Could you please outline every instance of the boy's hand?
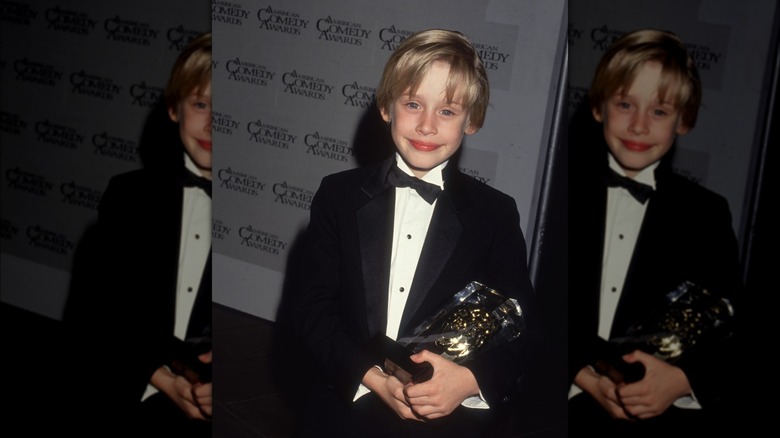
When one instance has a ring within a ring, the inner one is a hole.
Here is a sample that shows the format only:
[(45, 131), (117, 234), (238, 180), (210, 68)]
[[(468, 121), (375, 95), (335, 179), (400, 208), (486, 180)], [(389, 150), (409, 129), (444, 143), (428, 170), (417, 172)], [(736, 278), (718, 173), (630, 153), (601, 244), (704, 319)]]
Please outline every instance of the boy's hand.
[(640, 381), (622, 386), (618, 390), (618, 394), (623, 405), (630, 414), (641, 419), (651, 418), (660, 415), (679, 398), (691, 394), (692, 390), (686, 375), (681, 369), (642, 351), (637, 350), (624, 356), (623, 359), (629, 363), (640, 362), (646, 367), (645, 377)]
[[(156, 370), (151, 379), (152, 385), (165, 394), (191, 419), (205, 420), (204, 414), (198, 406), (197, 397), (192, 384), (184, 377), (173, 373), (165, 367), (161, 367)], [(210, 400), (210, 390), (211, 384), (208, 389)]]
[(398, 379), (393, 376), (388, 375), (376, 368), (372, 367), (364, 376), (362, 382), (365, 386), (378, 396), (392, 409), (393, 409), (400, 418), (421, 421), (421, 419), (417, 417), (408, 404), (404, 396), (403, 385)]
[(584, 367), (579, 371), (574, 380), (575, 384), (593, 397), (607, 412), (612, 417), (616, 419), (631, 420), (631, 419), (621, 403), (618, 394), (618, 386), (607, 377), (599, 374), (589, 367)]
[(431, 379), (422, 383), (405, 386), (404, 391), (406, 398), (414, 413), (426, 419), (433, 419), (449, 415), (467, 398), (479, 394), (480, 389), (472, 372), (467, 368), (461, 366), (439, 355), (425, 350), (409, 357), (416, 363), (428, 362), (435, 368)]
[[(212, 413), (212, 382), (207, 383), (198, 383), (193, 386), (192, 392), (193, 398), (205, 417), (211, 417)], [(204, 363), (212, 363), (212, 351), (207, 352), (198, 356), (199, 360)]]

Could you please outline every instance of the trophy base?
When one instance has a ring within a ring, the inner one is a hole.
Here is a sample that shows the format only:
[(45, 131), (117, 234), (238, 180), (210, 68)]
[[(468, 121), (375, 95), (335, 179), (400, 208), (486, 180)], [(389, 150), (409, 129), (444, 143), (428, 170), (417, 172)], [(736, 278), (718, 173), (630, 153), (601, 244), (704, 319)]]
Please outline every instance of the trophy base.
[(384, 369), (386, 373), (395, 377), (405, 385), (411, 383), (421, 383), (431, 379), (433, 373), (433, 367), (429, 362), (415, 363), (409, 358), (413, 353), (406, 348), (384, 335), (376, 335), (369, 343), (369, 349), (384, 365)]

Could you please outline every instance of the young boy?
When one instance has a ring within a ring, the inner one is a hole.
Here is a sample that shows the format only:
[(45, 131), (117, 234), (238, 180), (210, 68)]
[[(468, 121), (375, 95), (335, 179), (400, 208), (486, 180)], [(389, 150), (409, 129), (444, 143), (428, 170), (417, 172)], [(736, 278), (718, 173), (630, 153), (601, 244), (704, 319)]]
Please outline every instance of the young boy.
[[(533, 294), (527, 271), (524, 242), (514, 199), (461, 173), (452, 159), (465, 136), (477, 132), (483, 124), (489, 98), (488, 79), (478, 54), (462, 33), (430, 29), (408, 37), (388, 60), (376, 95), (381, 117), (388, 123), (397, 154), (378, 164), (325, 177), (312, 203), (310, 223), (305, 242), (306, 266), (294, 305), (296, 327), (309, 346), (313, 369), (324, 382), (314, 387), (302, 436), (310, 433), (357, 436), (437, 435), (482, 436), (496, 411), (513, 397), (516, 383), (534, 357), (529, 347), (537, 333), (530, 302)], [(427, 351), (411, 356), (414, 362), (429, 362), (435, 371), (430, 381), (405, 386), (382, 370), (383, 362), (370, 354), (364, 346), (374, 336), (381, 333), (396, 340), (438, 310), (459, 290), (475, 279), (519, 301), (529, 323), (527, 332), (516, 340), (486, 352), (462, 366)]]
[[(600, 435), (615, 436), (701, 430), (722, 426), (713, 414), (725, 397), (732, 376), (727, 344), (699, 345), (686, 352), (674, 366), (638, 350), (622, 357), (627, 362), (641, 362), (647, 371), (639, 382), (618, 385), (591, 368), (597, 337), (608, 339), (623, 337), (631, 326), (644, 321), (650, 310), (662, 308), (665, 295), (684, 281), (691, 281), (722, 297), (735, 293), (737, 288), (737, 252), (728, 205), (723, 198), (671, 172), (668, 161), (675, 139), (693, 129), (701, 99), (701, 84), (693, 61), (676, 35), (658, 30), (641, 30), (622, 36), (603, 57), (598, 67), (589, 94), (592, 117), (602, 125), (601, 140), (596, 145), (574, 144), (572, 151), (580, 150), (585, 158), (572, 160), (575, 186), (571, 195), (573, 240), (570, 246), (574, 266), (569, 297), (569, 367), (574, 381), (569, 401), (569, 430), (571, 437), (597, 430)], [(583, 137), (571, 136), (574, 143)]]
[[(211, 397), (212, 387), (210, 380), (188, 379), (174, 371), (171, 360), (178, 359), (181, 340), (210, 337), (211, 311), (210, 238), (211, 212), (211, 33), (196, 37), (178, 56), (165, 91), (165, 102), (169, 119), (178, 124), (178, 144), (159, 144), (158, 148), (178, 148), (178, 160), (169, 166), (152, 166), (113, 177), (102, 199), (94, 236), (83, 242), (80, 251), (85, 270), (74, 269), (73, 293), (65, 319), (78, 329), (74, 342), (82, 343), (90, 371), (77, 382), (79, 388), (92, 395), (101, 422), (138, 428), (137, 432), (173, 436), (210, 436)], [(199, 354), (193, 353), (193, 361), (211, 362), (210, 346)]]

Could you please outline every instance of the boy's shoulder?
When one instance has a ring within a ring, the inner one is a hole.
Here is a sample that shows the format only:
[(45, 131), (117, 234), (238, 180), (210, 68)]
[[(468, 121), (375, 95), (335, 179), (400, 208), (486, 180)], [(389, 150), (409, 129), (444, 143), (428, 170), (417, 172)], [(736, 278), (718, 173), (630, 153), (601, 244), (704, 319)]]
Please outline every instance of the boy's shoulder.
[(681, 175), (669, 171), (663, 178), (659, 178), (657, 183), (659, 193), (662, 193), (666, 196), (672, 197), (689, 205), (698, 206), (729, 205), (724, 197), (709, 189)]

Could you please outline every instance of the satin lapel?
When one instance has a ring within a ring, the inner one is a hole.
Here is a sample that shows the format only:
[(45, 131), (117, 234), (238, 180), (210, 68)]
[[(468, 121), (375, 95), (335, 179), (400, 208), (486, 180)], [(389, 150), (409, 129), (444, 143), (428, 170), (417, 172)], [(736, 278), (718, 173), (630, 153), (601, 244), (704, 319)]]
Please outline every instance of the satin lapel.
[[(456, 178), (468, 178), (460, 174), (452, 175), (445, 177), (445, 189), (439, 197), (428, 230), (423, 248), (415, 273), (410, 292), (401, 321), (399, 333), (404, 333), (409, 322), (413, 320), (421, 305), (428, 296), (446, 264), (449, 260), (463, 232), (463, 227), (458, 215), (458, 211), (468, 207), (468, 202)], [(458, 291), (452, 291), (453, 295)], [(423, 318), (429, 316), (423, 314)]]
[(365, 290), (367, 322), (370, 337), (380, 333), (385, 333), (387, 320), (387, 299), (389, 280), (389, 273), (392, 243), (395, 191), (388, 188), (385, 183), (387, 172), (393, 161), (387, 161), (380, 166), (363, 187), (363, 192), (371, 199), (357, 211), (358, 235), (362, 265), (362, 272)]

